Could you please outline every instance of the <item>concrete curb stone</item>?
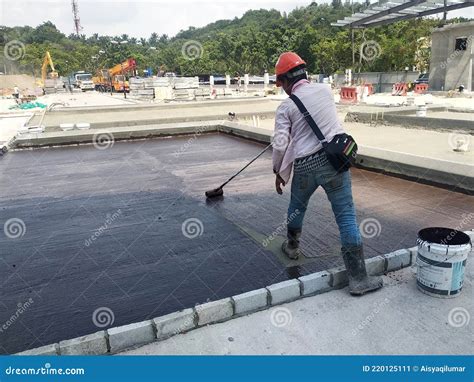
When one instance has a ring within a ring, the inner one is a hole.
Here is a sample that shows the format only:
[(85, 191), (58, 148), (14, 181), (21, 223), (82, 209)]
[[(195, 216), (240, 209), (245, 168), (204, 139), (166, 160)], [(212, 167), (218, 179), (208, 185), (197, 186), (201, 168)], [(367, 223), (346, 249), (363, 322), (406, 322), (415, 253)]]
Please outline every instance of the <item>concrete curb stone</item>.
[(347, 272), (344, 266), (340, 266), (338, 267), (332, 268), (327, 271), (331, 274), (331, 287), (335, 288), (336, 289), (340, 289), (348, 285), (348, 279)]
[(295, 279), (291, 279), (293, 280), (288, 280), (265, 287), (269, 291), (270, 297), (270, 305), (275, 305), (294, 300), (301, 296), (300, 282)]
[(384, 273), (385, 269), (385, 259), (381, 256), (376, 256), (371, 258), (370, 258), (365, 261), (366, 265), (367, 274), (371, 276), (381, 275)]
[(56, 343), (54, 344), (46, 345), (44, 346), (28, 350), (15, 354), (18, 355), (23, 355), (28, 356), (33, 355), (44, 356), (55, 355), (59, 355), (59, 345), (60, 344)]
[(154, 324), (156, 328), (156, 335), (158, 340), (167, 338), (172, 336), (178, 334), (194, 329), (197, 325), (197, 315), (194, 309), (189, 308), (178, 312), (170, 313), (170, 314), (153, 319)]
[(264, 288), (254, 290), (231, 297), (234, 303), (235, 311), (235, 315), (256, 311), (265, 307), (268, 306), (268, 290)]
[(113, 353), (135, 346), (153, 342), (156, 338), (152, 321), (150, 320), (112, 328), (107, 330), (110, 347), (110, 351)]
[(61, 355), (97, 355), (104, 354), (108, 353), (108, 348), (106, 336), (106, 331), (100, 331), (98, 332), (80, 337), (59, 342), (59, 350)]
[(323, 293), (323, 292), (331, 290), (331, 274), (326, 271), (319, 271), (321, 272), (314, 273), (297, 278), (301, 283), (301, 292), (302, 296), (306, 296), (314, 294)]
[(401, 249), (390, 253), (382, 255), (386, 262), (385, 267), (385, 272), (389, 272), (401, 269), (408, 266), (412, 264), (412, 256), (411, 252), (407, 249)]
[(198, 325), (201, 326), (216, 322), (227, 320), (233, 316), (234, 310), (232, 302), (230, 298), (225, 298), (220, 300), (210, 302), (196, 306), (196, 311), (198, 318)]

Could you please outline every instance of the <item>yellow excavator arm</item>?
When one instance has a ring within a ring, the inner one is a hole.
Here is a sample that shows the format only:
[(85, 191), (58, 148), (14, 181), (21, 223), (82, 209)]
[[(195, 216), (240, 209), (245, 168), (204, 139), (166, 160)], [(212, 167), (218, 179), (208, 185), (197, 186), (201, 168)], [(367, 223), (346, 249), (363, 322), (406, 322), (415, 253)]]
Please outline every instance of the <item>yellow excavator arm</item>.
[(49, 51), (46, 51), (43, 61), (42, 68), (42, 72), (41, 70), (42, 75), (41, 82), (41, 86), (44, 86), (45, 81), (48, 76), (47, 70), (49, 65), (50, 69), (51, 67), (51, 72), (49, 73), (49, 77), (52, 78), (58, 78), (58, 72), (55, 71), (54, 64), (50, 55)]

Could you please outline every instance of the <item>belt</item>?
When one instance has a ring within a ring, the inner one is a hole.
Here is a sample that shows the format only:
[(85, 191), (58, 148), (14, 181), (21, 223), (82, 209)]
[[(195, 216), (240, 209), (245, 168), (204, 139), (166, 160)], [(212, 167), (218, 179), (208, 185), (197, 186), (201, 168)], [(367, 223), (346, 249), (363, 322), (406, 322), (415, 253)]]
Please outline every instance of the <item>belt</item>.
[(324, 149), (321, 149), (315, 153), (309, 155), (305, 157), (295, 159), (294, 164), (294, 173), (307, 173), (311, 172), (320, 167), (328, 163), (328, 160)]

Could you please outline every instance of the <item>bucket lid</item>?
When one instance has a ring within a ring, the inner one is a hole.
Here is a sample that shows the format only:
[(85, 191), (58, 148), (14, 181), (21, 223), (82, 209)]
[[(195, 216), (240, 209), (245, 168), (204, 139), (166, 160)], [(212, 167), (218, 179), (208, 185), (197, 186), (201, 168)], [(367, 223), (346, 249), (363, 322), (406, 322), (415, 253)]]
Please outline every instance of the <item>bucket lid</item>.
[(418, 238), (423, 241), (436, 244), (447, 245), (463, 245), (470, 244), (471, 241), (469, 236), (463, 232), (455, 229), (442, 227), (430, 227), (422, 229), (418, 233)]

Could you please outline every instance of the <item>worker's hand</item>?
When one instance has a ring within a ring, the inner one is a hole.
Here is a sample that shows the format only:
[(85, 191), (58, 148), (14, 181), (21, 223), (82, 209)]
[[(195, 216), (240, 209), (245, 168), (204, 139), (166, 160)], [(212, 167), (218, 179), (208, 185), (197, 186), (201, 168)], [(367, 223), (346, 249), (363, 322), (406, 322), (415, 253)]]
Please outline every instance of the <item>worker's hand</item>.
[(285, 182), (284, 181), (279, 174), (276, 174), (275, 185), (276, 191), (280, 196), (283, 192), (281, 186), (285, 186)]

